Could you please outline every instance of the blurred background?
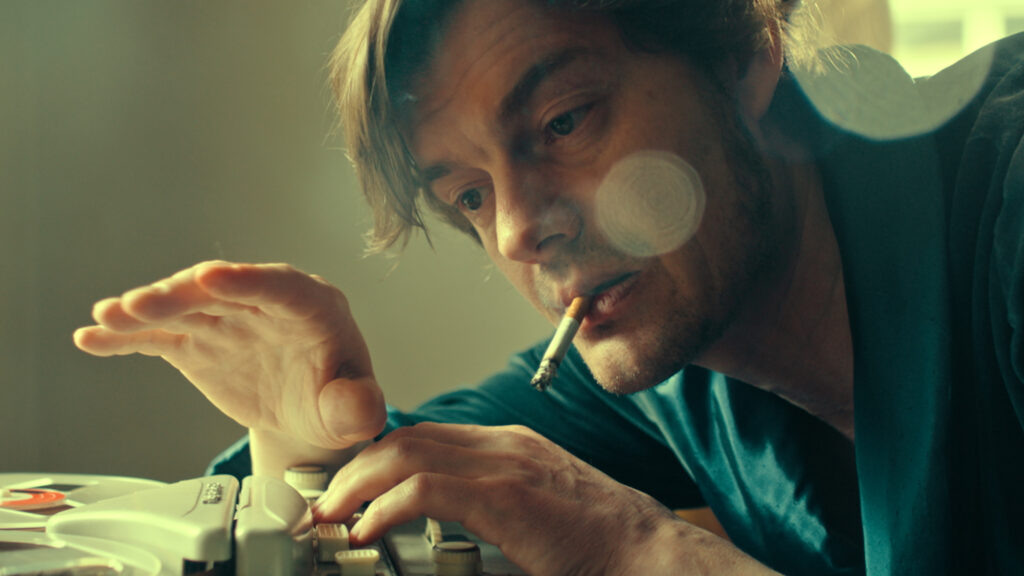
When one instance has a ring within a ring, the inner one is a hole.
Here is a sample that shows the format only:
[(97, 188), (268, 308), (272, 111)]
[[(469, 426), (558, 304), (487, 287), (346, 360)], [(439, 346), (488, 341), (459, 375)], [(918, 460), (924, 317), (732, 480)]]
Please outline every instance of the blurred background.
[[(550, 328), (514, 291), (470, 241), (435, 227), (433, 250), (417, 237), (398, 261), (362, 255), (362, 235), (371, 221), (343, 154), (344, 143), (331, 132), (334, 120), (326, 77), (326, 61), (349, 16), (349, 2), (317, 0), (299, 2), (186, 0), (175, 2), (8, 0), (0, 7), (0, 471), (52, 471), (113, 474), (175, 480), (200, 474), (211, 457), (245, 432), (215, 409), (173, 369), (156, 359), (140, 357), (93, 358), (76, 350), (70, 338), (75, 327), (89, 324), (92, 302), (165, 276), (201, 260), (285, 261), (325, 277), (348, 294), (390, 402), (407, 409), (442, 391), (474, 383), (504, 364), (509, 354), (549, 335)], [(874, 0), (836, 0), (820, 9), (837, 37), (890, 50), (914, 75), (927, 75), (989, 41), (1024, 28), (1024, 4), (1017, 0), (893, 0), (888, 7)]]

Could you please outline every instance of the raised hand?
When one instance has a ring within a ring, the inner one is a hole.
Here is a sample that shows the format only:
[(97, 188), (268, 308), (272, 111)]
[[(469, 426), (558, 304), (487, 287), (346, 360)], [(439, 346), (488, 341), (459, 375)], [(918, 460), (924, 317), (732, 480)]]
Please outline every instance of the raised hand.
[(78, 348), (98, 356), (141, 354), (161, 357), (180, 370), (214, 405), (243, 426), (293, 438), (321, 448), (340, 449), (377, 435), (385, 423), (384, 400), (373, 374), (369, 353), (342, 293), (322, 279), (281, 264), (236, 264), (218, 261), (201, 263), (165, 279), (95, 303), (92, 314), (98, 325), (78, 329), (73, 337)]

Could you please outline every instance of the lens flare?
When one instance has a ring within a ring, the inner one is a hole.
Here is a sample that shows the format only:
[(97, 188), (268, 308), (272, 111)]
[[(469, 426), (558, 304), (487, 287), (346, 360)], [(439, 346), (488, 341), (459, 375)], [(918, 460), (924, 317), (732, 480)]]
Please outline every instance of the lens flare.
[(883, 141), (917, 136), (932, 131), (952, 118), (975, 96), (985, 80), (992, 63), (994, 51), (990, 48), (981, 49), (955, 65), (929, 78), (912, 79), (899, 63), (887, 55), (862, 46), (833, 48), (818, 67), (792, 70), (802, 90), (824, 118), (841, 128), (867, 138)]
[(596, 193), (596, 217), (598, 225), (610, 243), (624, 253), (639, 257), (649, 257), (673, 251), (690, 239), (699, 227), (705, 210), (706, 196), (699, 174), (686, 161), (671, 153), (659, 151), (644, 151), (629, 155), (615, 164), (605, 177)]

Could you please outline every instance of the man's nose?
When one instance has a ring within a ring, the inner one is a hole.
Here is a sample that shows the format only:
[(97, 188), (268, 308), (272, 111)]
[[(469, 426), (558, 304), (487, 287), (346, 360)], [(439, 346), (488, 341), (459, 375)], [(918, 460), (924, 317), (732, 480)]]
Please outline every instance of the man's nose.
[(500, 254), (510, 260), (527, 263), (538, 263), (548, 261), (560, 248), (579, 237), (582, 224), (578, 205), (558, 182), (541, 174), (520, 170), (510, 174), (495, 183), (497, 249)]

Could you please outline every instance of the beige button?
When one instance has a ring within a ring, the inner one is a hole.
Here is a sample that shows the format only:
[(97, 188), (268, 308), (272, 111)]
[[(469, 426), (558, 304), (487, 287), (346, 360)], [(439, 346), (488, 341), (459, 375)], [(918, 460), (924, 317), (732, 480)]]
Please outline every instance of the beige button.
[(375, 549), (359, 549), (355, 550), (338, 551), (335, 555), (335, 560), (339, 567), (341, 576), (375, 576), (376, 572), (376, 564), (380, 559), (380, 553)]
[(323, 467), (314, 465), (293, 466), (286, 470), (284, 476), (285, 482), (294, 488), (306, 499), (314, 499), (320, 496), (326, 489), (328, 482), (328, 476), (326, 471)]
[(443, 536), (440, 524), (436, 519), (428, 518), (426, 519), (425, 536), (429, 545), (433, 546), (443, 541)]
[(443, 541), (433, 545), (432, 554), (436, 576), (478, 576), (482, 570), (482, 565), (480, 549), (475, 543), (466, 541)]
[(337, 552), (349, 550), (350, 546), (349, 541), (349, 532), (347, 526), (343, 524), (322, 523), (315, 526), (318, 551), (318, 560), (321, 562), (329, 562), (333, 561)]

